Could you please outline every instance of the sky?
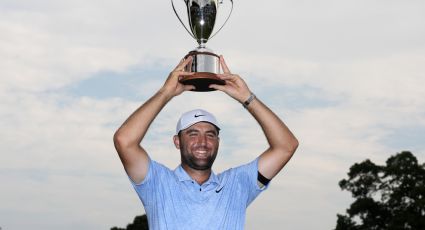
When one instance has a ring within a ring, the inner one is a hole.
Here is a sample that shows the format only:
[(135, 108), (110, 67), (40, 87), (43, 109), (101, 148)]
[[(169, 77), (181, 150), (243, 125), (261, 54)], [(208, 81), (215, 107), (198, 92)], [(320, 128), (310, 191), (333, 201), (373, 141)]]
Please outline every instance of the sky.
[[(112, 138), (115, 131), (133, 111), (154, 94), (162, 85), (168, 74), (185, 54), (196, 47), (196, 42), (184, 29), (174, 14), (170, 1), (100, 0), (83, 1), (45, 0), (0, 0), (0, 198), (0, 226), (3, 230), (38, 229), (109, 229), (114, 226), (124, 227), (144, 210), (125, 173), (113, 146)], [(228, 22), (218, 34), (206, 44), (213, 51), (224, 56), (231, 71), (244, 78), (251, 90), (281, 118), (299, 139), (300, 146), (292, 159), (271, 184), (248, 208), (246, 229), (325, 230), (335, 228), (337, 212), (343, 214), (353, 200), (348, 192), (340, 190), (338, 184), (354, 163), (368, 159), (383, 165), (388, 157), (402, 151), (411, 151), (422, 164), (425, 160), (425, 15), (425, 2), (421, 0), (325, 0), (321, 1), (301, 0), (235, 1), (233, 12)], [(253, 160), (267, 148), (267, 143), (257, 123), (240, 104), (221, 92), (185, 92), (168, 103), (154, 122), (142, 143), (152, 158), (173, 169), (179, 164), (179, 153), (172, 143), (173, 131), (180, 114), (194, 108), (203, 108), (214, 113), (222, 126), (220, 150), (213, 169), (218, 172)]]

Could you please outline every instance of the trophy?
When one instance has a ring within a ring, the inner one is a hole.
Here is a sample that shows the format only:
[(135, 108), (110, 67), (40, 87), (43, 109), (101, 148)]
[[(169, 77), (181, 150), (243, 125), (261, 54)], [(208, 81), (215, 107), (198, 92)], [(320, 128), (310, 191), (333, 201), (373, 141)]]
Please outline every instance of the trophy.
[[(194, 72), (194, 74), (189, 76), (183, 76), (180, 80), (181, 83), (187, 85), (194, 85), (195, 87), (194, 91), (204, 92), (215, 90), (208, 87), (211, 84), (218, 84), (223, 85), (226, 83), (218, 77), (217, 74), (221, 73), (221, 69), (219, 60), (219, 56), (205, 46), (206, 42), (217, 34), (223, 27), (225, 25), (231, 14), (233, 9), (233, 0), (229, 0), (231, 6), (227, 16), (221, 26), (215, 32), (213, 31), (218, 17), (219, 8), (222, 8), (224, 4), (222, 0), (171, 0), (173, 9), (177, 17), (186, 30), (198, 43), (198, 47), (188, 53), (185, 57), (185, 59), (191, 56), (193, 60), (186, 67), (185, 71), (190, 72)], [(181, 1), (180, 4), (185, 4), (184, 8), (187, 10), (187, 18), (188, 27), (183, 21), (175, 6), (175, 1)]]

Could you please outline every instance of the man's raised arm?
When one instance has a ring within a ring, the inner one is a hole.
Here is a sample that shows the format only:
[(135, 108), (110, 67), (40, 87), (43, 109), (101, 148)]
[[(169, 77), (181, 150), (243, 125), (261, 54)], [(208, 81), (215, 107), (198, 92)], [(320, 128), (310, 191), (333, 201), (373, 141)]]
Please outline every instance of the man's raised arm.
[(150, 125), (161, 110), (173, 97), (178, 95), (185, 91), (193, 89), (195, 87), (188, 85), (184, 85), (179, 82), (179, 78), (184, 75), (189, 75), (193, 73), (184, 72), (184, 67), (192, 60), (189, 58), (181, 61), (175, 69), (171, 72), (163, 86), (159, 91), (135, 111), (122, 125), (116, 132), (114, 136), (114, 144), (119, 156), (128, 175), (135, 183), (139, 183), (143, 181), (148, 171), (149, 158), (146, 152), (140, 144), (144, 137)]
[(246, 106), (247, 110), (252, 114), (261, 127), (269, 144), (269, 148), (261, 154), (258, 165), (260, 173), (269, 180), (276, 176), (290, 159), (294, 153), (298, 146), (298, 141), (289, 129), (281, 120), (278, 116), (274, 114), (271, 110), (252, 94), (245, 82), (238, 75), (232, 74), (223, 59), (221, 56), (220, 60), (223, 68), (224, 74), (218, 76), (225, 81), (227, 85), (211, 85), (210, 87), (224, 92)]

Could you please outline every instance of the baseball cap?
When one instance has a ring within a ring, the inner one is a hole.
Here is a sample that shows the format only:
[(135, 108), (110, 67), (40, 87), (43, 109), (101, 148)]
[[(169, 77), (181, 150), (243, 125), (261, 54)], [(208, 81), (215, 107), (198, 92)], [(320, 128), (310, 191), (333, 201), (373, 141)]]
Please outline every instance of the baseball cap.
[(208, 122), (212, 124), (219, 130), (220, 130), (218, 123), (214, 115), (204, 110), (200, 109), (196, 109), (187, 112), (183, 114), (182, 115), (177, 124), (176, 129), (176, 133), (177, 135), (180, 131), (185, 129), (196, 123), (201, 122)]

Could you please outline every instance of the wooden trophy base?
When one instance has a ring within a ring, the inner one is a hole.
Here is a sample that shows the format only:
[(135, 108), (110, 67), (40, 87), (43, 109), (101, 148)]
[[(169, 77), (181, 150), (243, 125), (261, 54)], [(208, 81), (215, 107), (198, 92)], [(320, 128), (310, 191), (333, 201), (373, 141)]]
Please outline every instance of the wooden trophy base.
[(180, 80), (181, 83), (187, 85), (194, 85), (195, 89), (191, 91), (204, 92), (212, 91), (216, 90), (208, 87), (212, 84), (225, 85), (225, 81), (219, 78), (216, 74), (207, 72), (197, 72), (192, 75), (188, 76), (183, 76)]

